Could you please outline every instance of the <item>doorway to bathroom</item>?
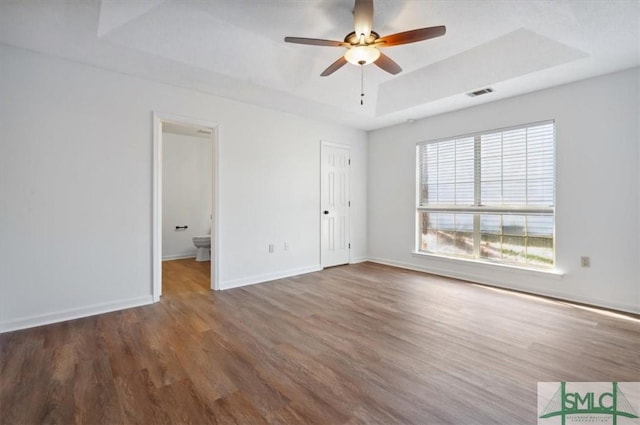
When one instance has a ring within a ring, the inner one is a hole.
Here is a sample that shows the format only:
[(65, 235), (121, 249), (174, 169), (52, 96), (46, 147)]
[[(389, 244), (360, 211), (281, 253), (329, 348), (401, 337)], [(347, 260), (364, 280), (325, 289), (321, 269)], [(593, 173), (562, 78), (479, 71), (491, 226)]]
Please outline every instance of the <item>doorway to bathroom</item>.
[(157, 302), (165, 289), (173, 290), (179, 285), (179, 290), (218, 289), (218, 208), (217, 174), (218, 170), (218, 126), (213, 122), (155, 112), (153, 116), (154, 155), (153, 196), (153, 299)]

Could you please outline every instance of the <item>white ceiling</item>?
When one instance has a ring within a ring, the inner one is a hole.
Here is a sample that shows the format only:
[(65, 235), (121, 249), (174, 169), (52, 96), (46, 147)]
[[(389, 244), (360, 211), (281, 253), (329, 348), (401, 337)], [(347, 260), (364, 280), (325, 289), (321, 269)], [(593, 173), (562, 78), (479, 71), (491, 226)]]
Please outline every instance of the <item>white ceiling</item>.
[[(383, 35), (429, 26), (446, 25), (448, 34), (440, 38), (384, 49), (386, 53), (405, 70), (394, 77), (371, 65), (364, 67), (365, 105), (360, 105), (360, 68), (349, 64), (328, 77), (319, 77), (323, 70), (344, 53), (344, 48), (309, 46), (283, 43), (285, 35), (340, 40), (353, 29), (352, 0), (0, 0), (0, 42), (155, 80), (313, 118), (335, 122), (367, 130), (466, 107), (640, 65), (640, 1), (590, 0), (520, 1), (491, 0), (423, 1), (375, 0), (374, 30)], [(472, 99), (465, 93), (489, 86), (496, 92)]]

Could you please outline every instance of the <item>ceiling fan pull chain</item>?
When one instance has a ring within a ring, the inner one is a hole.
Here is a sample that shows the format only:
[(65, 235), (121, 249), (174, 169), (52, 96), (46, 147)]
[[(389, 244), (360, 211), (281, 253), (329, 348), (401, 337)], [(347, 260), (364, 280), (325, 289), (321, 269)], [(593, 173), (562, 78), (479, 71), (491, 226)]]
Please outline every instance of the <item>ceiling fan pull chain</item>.
[(365, 65), (361, 64), (361, 101), (361, 105), (364, 105), (364, 101), (363, 103), (364, 97), (364, 66)]

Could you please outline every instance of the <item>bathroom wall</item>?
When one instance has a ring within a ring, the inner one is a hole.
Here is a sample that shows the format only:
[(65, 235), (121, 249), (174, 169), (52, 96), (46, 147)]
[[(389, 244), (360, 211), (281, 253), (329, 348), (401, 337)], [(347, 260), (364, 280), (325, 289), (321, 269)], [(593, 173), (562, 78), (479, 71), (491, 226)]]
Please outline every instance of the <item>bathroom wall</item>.
[[(212, 200), (212, 144), (209, 138), (197, 137), (167, 133), (163, 134), (163, 174), (162, 215), (163, 219), (162, 228), (162, 260), (195, 257), (196, 251), (191, 237), (210, 234), (210, 219)], [(187, 230), (176, 230), (176, 226), (188, 226)]]

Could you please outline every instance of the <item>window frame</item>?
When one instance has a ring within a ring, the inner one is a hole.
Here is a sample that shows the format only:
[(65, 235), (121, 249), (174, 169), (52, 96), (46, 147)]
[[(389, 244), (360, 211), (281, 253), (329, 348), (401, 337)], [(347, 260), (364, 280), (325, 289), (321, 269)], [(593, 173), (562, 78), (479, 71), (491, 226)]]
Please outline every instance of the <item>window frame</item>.
[[(420, 142), (416, 143), (416, 179), (415, 194), (416, 198), (415, 219), (415, 254), (423, 256), (432, 256), (455, 260), (467, 261), (502, 266), (520, 268), (526, 270), (547, 272), (555, 270), (557, 249), (556, 226), (556, 214), (557, 168), (556, 164), (557, 152), (556, 123), (554, 119), (545, 120), (501, 128), (485, 130), (477, 132)], [(552, 165), (553, 187), (553, 200), (551, 205), (482, 205), (480, 196), (481, 184), (480, 172), (481, 162), (479, 156), (481, 139), (483, 135), (526, 129), (551, 123), (553, 130)], [(502, 259), (493, 259), (480, 257), (481, 234), (480, 215), (489, 213), (499, 214), (551, 216), (553, 225), (551, 230), (552, 246), (552, 263), (548, 265), (541, 265), (506, 261)], [(474, 193), (473, 205), (450, 204), (421, 204), (421, 190), (422, 164), (421, 149), (424, 145), (473, 138), (474, 142), (474, 175), (473, 179)], [(422, 249), (422, 233), (421, 214), (433, 212), (460, 213), (473, 214), (473, 253), (471, 257), (459, 255), (429, 252)]]

